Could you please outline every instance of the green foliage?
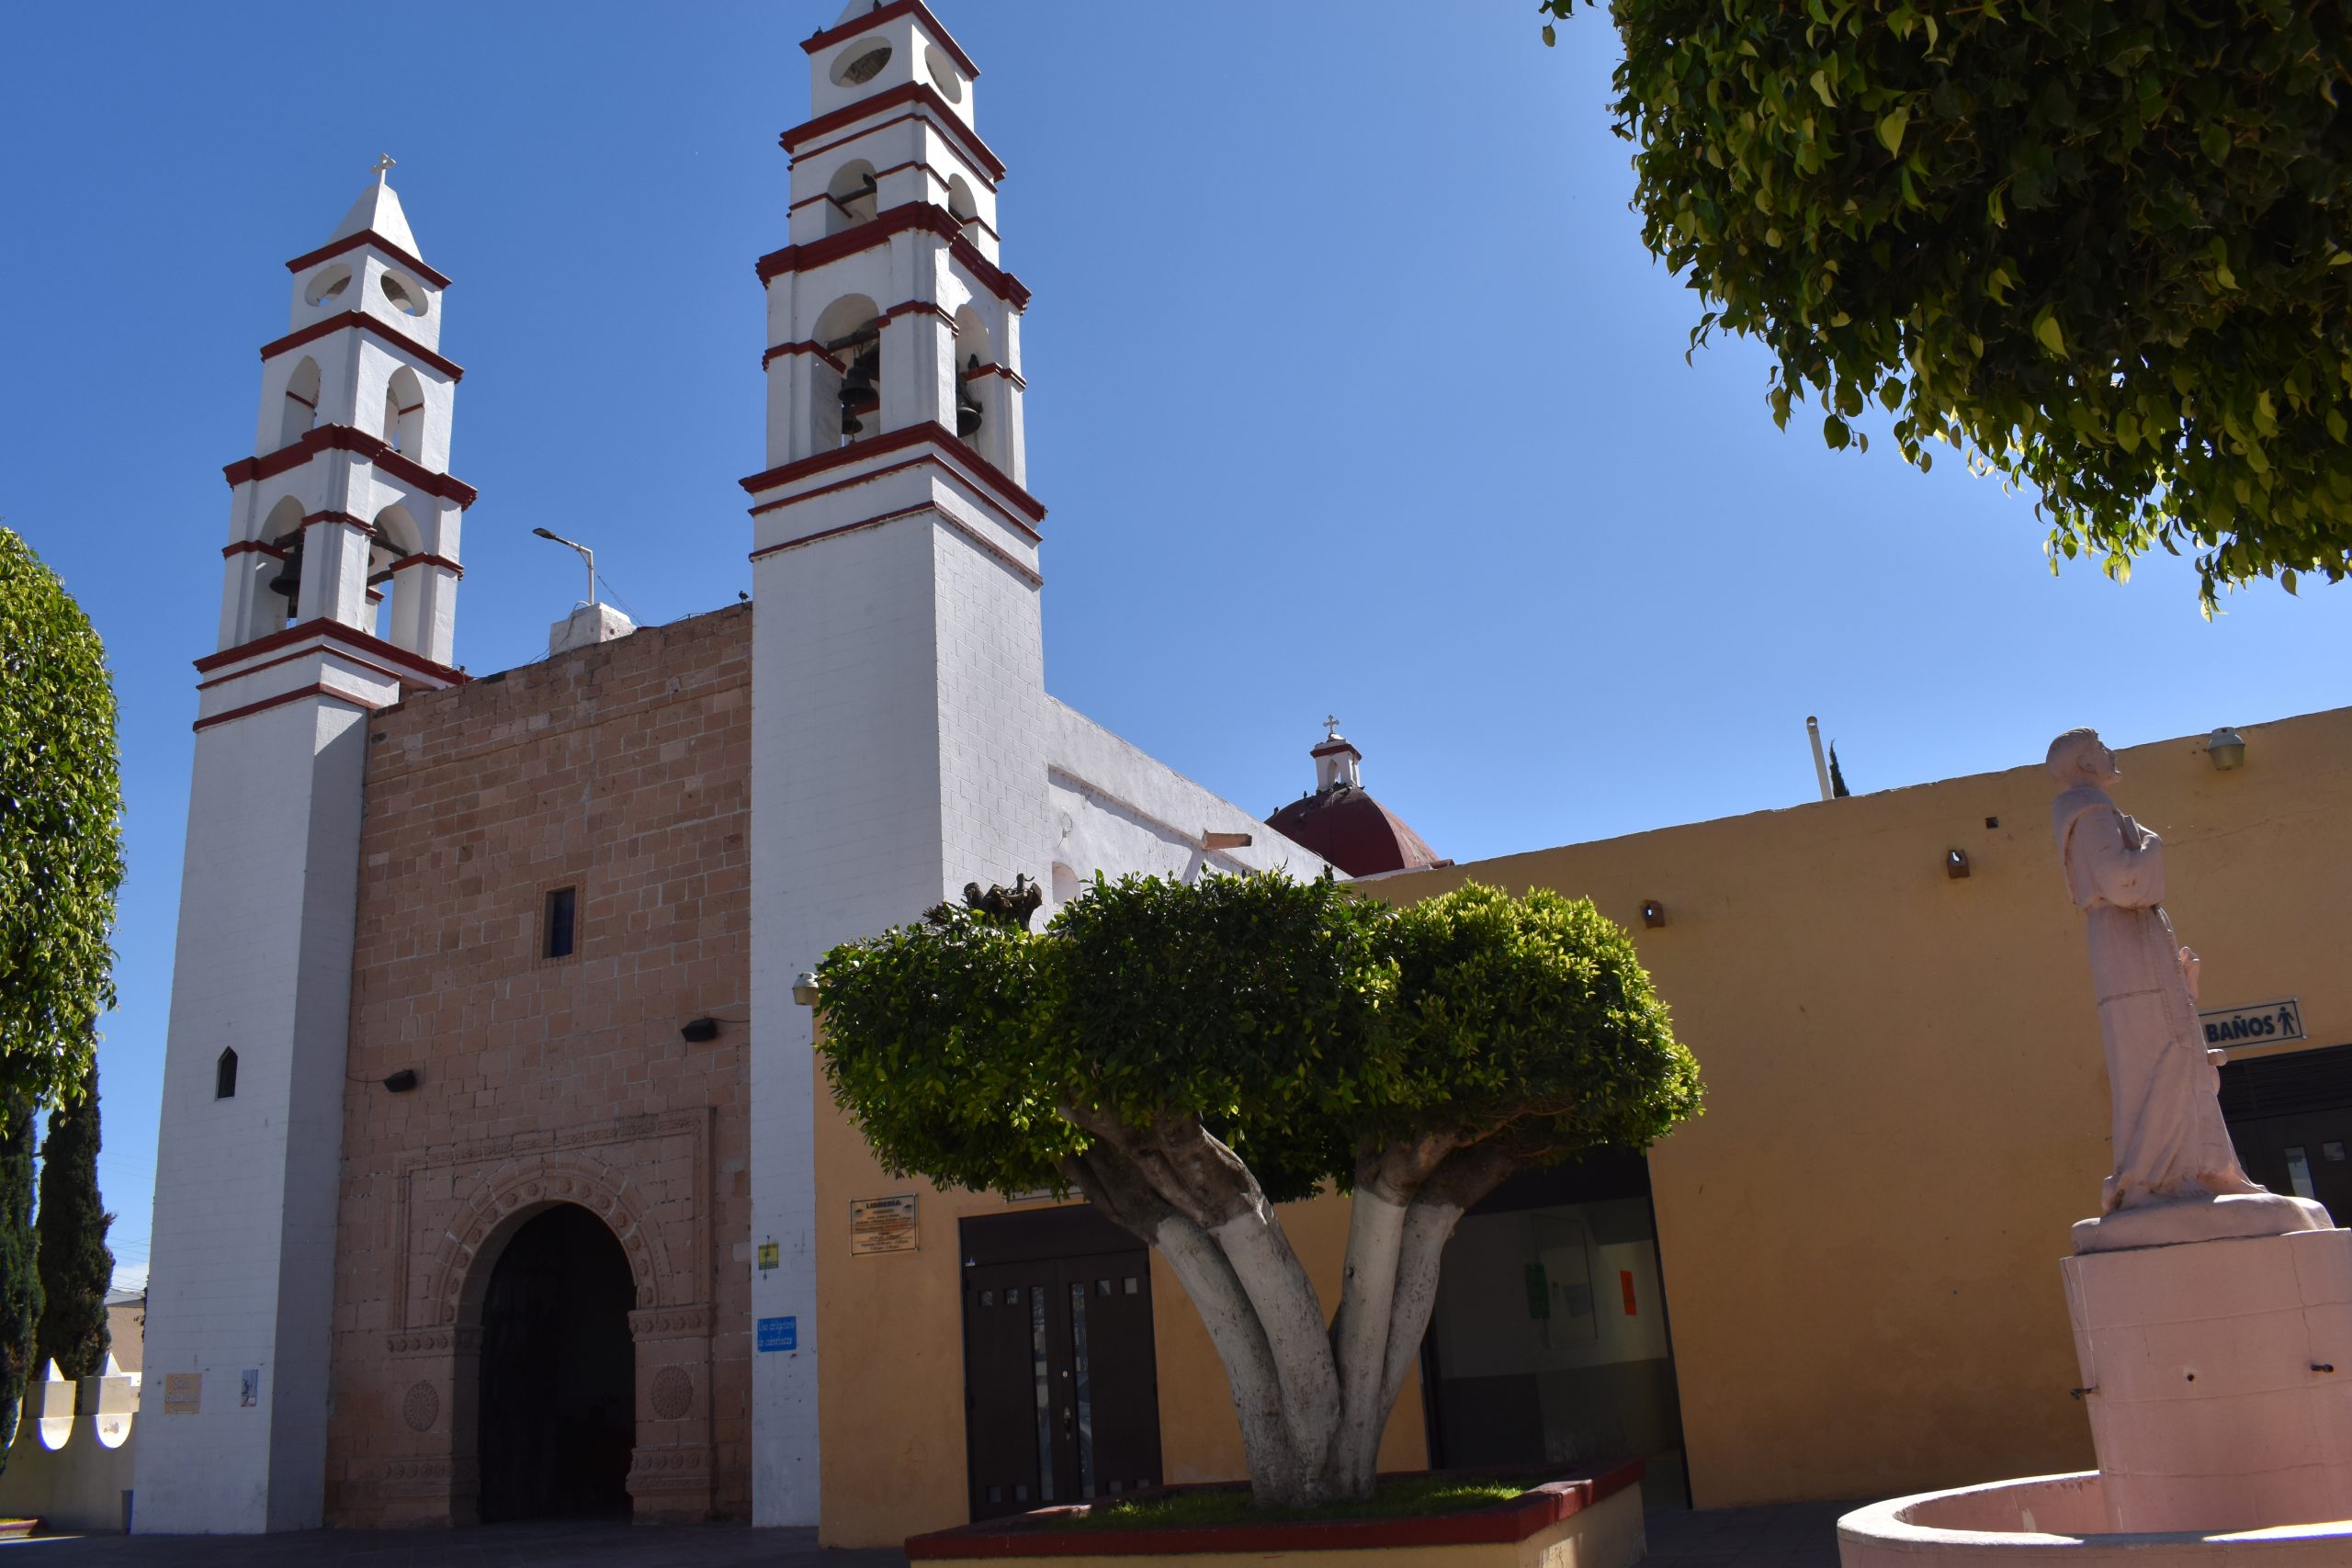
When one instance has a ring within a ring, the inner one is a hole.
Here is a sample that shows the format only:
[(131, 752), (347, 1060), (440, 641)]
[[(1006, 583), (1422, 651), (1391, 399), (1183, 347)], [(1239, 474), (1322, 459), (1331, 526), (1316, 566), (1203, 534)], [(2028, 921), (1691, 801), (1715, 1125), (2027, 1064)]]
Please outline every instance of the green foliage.
[(94, 1054), (94, 1021), (112, 1001), (110, 931), (122, 870), (114, 699), (99, 637), (58, 580), (12, 531), (0, 527), (0, 1097), (28, 1104), (72, 1098)]
[(1064, 1109), (1106, 1111), (1139, 1128), (1162, 1116), (1194, 1116), (1243, 1156), (1268, 1196), (1281, 1201), (1352, 1181), (1359, 1150), (1434, 1134), (1501, 1142), (1517, 1159), (1539, 1164), (1603, 1142), (1645, 1146), (1698, 1108), (1697, 1066), (1679, 1043), (1625, 934), (1587, 903), (1540, 891), (1519, 900), (1475, 885), (1400, 911), (1354, 897), (1327, 878), (1305, 884), (1270, 875), (1100, 880), (1035, 937), (957, 908), (935, 910), (928, 922), (833, 949), (820, 964), (824, 1064), (835, 1093), (893, 1170), (1004, 1193), (1061, 1184), (1060, 1161), (1088, 1146)]
[[(2352, 9), (2338, 0), (1611, 0), (1626, 54), (1615, 75), (1617, 130), (1633, 141), (1645, 242), (1702, 296), (1693, 348), (1719, 329), (1758, 337), (1778, 358), (1769, 400), (1783, 426), (1805, 396), (1820, 401), (1831, 447), (1857, 440), (1852, 423), (1874, 401), (1891, 412), (1903, 455), (1925, 469), (1938, 438), (2041, 496), (2052, 561), (2088, 553), (2119, 581), (2152, 547), (2194, 553), (2209, 613), (2218, 585), (2352, 571), (2352, 209), (2346, 202), (2352, 126), (2339, 111)], [(1542, 12), (1566, 18), (1577, 0), (1543, 0)]]
[(39, 1320), (36, 1362), (54, 1358), (65, 1376), (75, 1379), (101, 1373), (109, 1344), (105, 1298), (111, 1284), (114, 1259), (105, 1239), (114, 1217), (104, 1211), (98, 1183), (97, 1160), (101, 1141), (96, 1068), (93, 1064), (77, 1103), (51, 1111), (41, 1153), (38, 1218), (38, 1264), (43, 1300)]
[(31, 1104), (22, 1102), (0, 1106), (0, 1463), (15, 1436), (13, 1417), (28, 1381), (35, 1370), (36, 1326), (41, 1311), (42, 1292), (36, 1260), (37, 1242), (32, 1221), (36, 1117)]

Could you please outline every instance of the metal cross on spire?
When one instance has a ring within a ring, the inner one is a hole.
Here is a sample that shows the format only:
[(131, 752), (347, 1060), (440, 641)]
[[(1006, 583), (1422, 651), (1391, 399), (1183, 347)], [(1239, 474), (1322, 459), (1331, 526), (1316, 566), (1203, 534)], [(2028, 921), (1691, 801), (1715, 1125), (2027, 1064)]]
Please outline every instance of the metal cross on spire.
[(1325, 721), (1327, 728), (1327, 739), (1337, 739), (1339, 735), (1339, 721), (1335, 716), (1328, 716)]
[(379, 185), (386, 183), (389, 173), (396, 164), (396, 160), (388, 153), (380, 153), (371, 171), (378, 175)]

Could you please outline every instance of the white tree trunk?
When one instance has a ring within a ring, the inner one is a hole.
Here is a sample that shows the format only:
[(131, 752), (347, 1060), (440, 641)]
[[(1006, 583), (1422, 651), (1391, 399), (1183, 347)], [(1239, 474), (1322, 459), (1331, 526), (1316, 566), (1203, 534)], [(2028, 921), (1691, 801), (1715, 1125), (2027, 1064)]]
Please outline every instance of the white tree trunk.
[(1301, 1497), (1305, 1476), (1289, 1432), (1275, 1359), (1256, 1313), (1223, 1252), (1208, 1235), (1186, 1218), (1170, 1213), (1158, 1227), (1151, 1240), (1187, 1291), (1226, 1369), (1256, 1500), (1262, 1505), (1287, 1505)]
[(1382, 1393), (1384, 1364), (1390, 1342), (1400, 1249), (1407, 1232), (1408, 1207), (1370, 1183), (1360, 1183), (1354, 1192), (1340, 1304), (1330, 1333), (1341, 1393), (1341, 1422), (1333, 1456), (1336, 1479), (1345, 1496), (1369, 1498), (1375, 1478), (1378, 1446), (1396, 1395)]
[(1324, 1317), (1315, 1288), (1283, 1233), (1270, 1205), (1260, 1196), (1248, 1211), (1209, 1229), (1250, 1302), (1272, 1350), (1282, 1390), (1285, 1424), (1303, 1472), (1302, 1501), (1321, 1501), (1329, 1497), (1329, 1458), (1340, 1424), (1341, 1406), (1339, 1382)]

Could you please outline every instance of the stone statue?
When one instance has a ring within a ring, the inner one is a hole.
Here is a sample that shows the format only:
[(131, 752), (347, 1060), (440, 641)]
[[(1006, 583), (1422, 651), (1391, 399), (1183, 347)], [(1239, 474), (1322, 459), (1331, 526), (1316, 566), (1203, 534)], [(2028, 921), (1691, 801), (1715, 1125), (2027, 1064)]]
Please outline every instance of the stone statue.
[(2070, 897), (2087, 914), (2089, 955), (2110, 1081), (2114, 1168), (2103, 1186), (2100, 1218), (2075, 1225), (2077, 1253), (2332, 1227), (2326, 1211), (2314, 1201), (2270, 1193), (2245, 1175), (2218, 1105), (2218, 1080), (2196, 1011), (2198, 959), (2178, 942), (2162, 903), (2165, 888), (2161, 839), (2116, 807), (2106, 787), (2120, 773), (2114, 755), (2091, 729), (2075, 729), (2052, 741), (2046, 764), (2060, 784), (2052, 823)]

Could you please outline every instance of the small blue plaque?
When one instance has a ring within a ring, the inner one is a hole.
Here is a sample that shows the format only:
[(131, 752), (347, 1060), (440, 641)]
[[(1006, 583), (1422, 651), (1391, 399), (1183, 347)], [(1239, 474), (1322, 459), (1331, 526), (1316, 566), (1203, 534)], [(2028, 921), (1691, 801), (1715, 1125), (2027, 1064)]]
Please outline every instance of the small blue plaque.
[(775, 1351), (792, 1351), (797, 1349), (797, 1316), (780, 1316), (757, 1319), (757, 1349), (762, 1352)]

